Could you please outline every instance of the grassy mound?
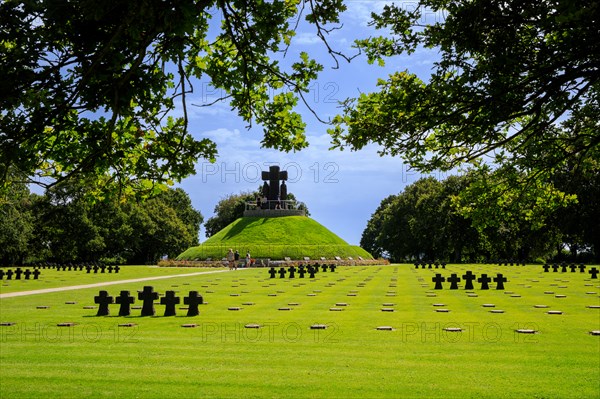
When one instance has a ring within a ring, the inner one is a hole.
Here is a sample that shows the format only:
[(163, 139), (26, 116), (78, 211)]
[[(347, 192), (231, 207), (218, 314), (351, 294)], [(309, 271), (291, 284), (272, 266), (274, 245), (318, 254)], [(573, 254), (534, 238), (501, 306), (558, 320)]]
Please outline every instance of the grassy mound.
[(225, 256), (229, 248), (238, 249), (243, 256), (249, 250), (253, 258), (262, 258), (281, 259), (288, 257), (295, 259), (306, 257), (317, 259), (324, 257), (331, 259), (337, 256), (344, 258), (351, 257), (357, 258), (372, 259), (371, 255), (360, 247), (351, 245), (314, 220), (303, 216), (288, 216), (286, 217), (267, 218), (259, 217), (246, 217), (238, 219), (222, 230), (208, 239), (199, 246), (190, 248), (178, 256), (177, 260), (203, 260), (208, 258), (219, 259)]

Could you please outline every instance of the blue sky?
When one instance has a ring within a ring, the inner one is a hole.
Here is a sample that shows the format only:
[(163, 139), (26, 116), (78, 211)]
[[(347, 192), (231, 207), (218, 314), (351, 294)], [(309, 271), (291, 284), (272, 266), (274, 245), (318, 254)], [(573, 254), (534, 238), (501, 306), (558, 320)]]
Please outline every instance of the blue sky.
[[(209, 107), (188, 107), (191, 131), (196, 138), (208, 137), (217, 144), (219, 155), (216, 163), (212, 164), (207, 161), (199, 161), (196, 168), (197, 174), (183, 180), (180, 185), (191, 197), (194, 207), (202, 212), (206, 220), (213, 215), (214, 208), (218, 201), (229, 194), (255, 190), (261, 183), (259, 170), (267, 170), (269, 165), (277, 164), (289, 172), (288, 190), (307, 205), (312, 217), (351, 244), (358, 244), (367, 222), (383, 198), (391, 194), (397, 194), (408, 184), (418, 179), (420, 175), (406, 167), (400, 158), (382, 157), (377, 154), (377, 147), (373, 145), (356, 152), (332, 150), (326, 124), (321, 123), (305, 106), (298, 109), (307, 125), (308, 148), (296, 153), (287, 153), (261, 148), (262, 129), (259, 125), (247, 130), (246, 125), (225, 102), (219, 102)], [(357, 57), (349, 64), (341, 60), (339, 69), (332, 69), (335, 64), (313, 32), (302, 26), (291, 45), (295, 52), (304, 51), (324, 65), (325, 69), (311, 87), (309, 102), (321, 119), (327, 120), (338, 113), (338, 101), (357, 96), (361, 92), (373, 91), (378, 78), (384, 78), (392, 71), (408, 69), (426, 79), (437, 55), (429, 51), (418, 51), (409, 57), (398, 57), (387, 62), (385, 68), (368, 64), (364, 56)], [(350, 48), (354, 40), (375, 34), (367, 25), (371, 11), (380, 10), (385, 3), (381, 1), (347, 1), (348, 10), (342, 15), (343, 28), (332, 33), (328, 39), (332, 47), (347, 54), (353, 54), (356, 50)], [(187, 98), (191, 103), (199, 105), (211, 103), (220, 97), (207, 81), (194, 81), (194, 93)], [(426, 17), (433, 23), (435, 16), (431, 14)], [(404, 7), (411, 7), (415, 3), (405, 2)], [(199, 240), (205, 240), (204, 229)], [(288, 56), (293, 58), (291, 51)]]

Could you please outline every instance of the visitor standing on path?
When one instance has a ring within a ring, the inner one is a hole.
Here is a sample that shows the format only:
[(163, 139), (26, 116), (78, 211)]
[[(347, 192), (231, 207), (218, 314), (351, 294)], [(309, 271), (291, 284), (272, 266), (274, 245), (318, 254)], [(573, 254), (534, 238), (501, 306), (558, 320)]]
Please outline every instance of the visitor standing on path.
[(236, 250), (234, 256), (235, 263), (234, 264), (234, 269), (237, 270), (238, 263), (240, 258), (240, 255), (238, 250)]
[(248, 249), (246, 256), (245, 263), (245, 267), (247, 268), (251, 266), (251, 258), (249, 250)]
[(234, 266), (235, 256), (232, 249), (230, 248), (227, 254), (227, 260), (229, 263), (229, 269), (232, 270)]

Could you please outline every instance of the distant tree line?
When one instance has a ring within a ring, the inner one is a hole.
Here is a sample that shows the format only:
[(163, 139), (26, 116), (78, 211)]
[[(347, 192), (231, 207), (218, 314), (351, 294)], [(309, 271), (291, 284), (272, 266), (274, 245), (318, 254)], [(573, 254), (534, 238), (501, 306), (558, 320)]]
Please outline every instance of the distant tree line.
[(203, 216), (192, 207), (189, 196), (181, 189), (170, 189), (140, 203), (134, 200), (122, 201), (114, 199), (103, 201), (91, 200), (83, 183), (75, 183), (71, 181), (54, 187), (43, 195), (31, 194), (25, 184), (13, 184), (7, 196), (0, 197), (0, 265), (47, 261), (56, 262), (85, 262), (101, 260), (132, 264), (143, 264), (156, 262), (162, 256), (174, 257), (189, 247), (198, 244), (198, 235)]
[[(443, 260), (453, 262), (488, 262), (502, 259), (539, 260), (600, 261), (600, 174), (596, 168), (595, 173), (582, 174), (562, 172), (555, 173), (552, 186), (560, 189), (565, 199), (564, 203), (554, 206), (550, 212), (544, 198), (519, 198), (528, 194), (517, 187), (504, 186), (494, 173), (482, 175), (480, 171), (457, 176), (451, 176), (441, 181), (431, 177), (423, 178), (407, 186), (401, 193), (384, 198), (369, 220), (361, 238), (361, 246), (377, 257), (385, 256), (394, 261)], [(513, 201), (505, 202), (507, 195), (513, 197)], [(539, 207), (531, 206), (537, 202), (541, 203)], [(502, 183), (508, 177), (502, 176)]]

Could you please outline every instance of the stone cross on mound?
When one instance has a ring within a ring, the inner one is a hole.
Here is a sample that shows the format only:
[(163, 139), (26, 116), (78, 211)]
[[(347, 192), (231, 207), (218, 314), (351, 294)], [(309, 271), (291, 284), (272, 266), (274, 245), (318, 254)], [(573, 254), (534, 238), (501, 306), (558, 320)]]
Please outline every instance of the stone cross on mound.
[(492, 279), (485, 274), (482, 274), (480, 278), (477, 280), (480, 284), (481, 282), (481, 290), (487, 290), (489, 289), (489, 285), (488, 285), (491, 281)]
[(453, 273), (452, 275), (446, 280), (451, 283), (450, 289), (453, 290), (459, 289), (458, 288), (458, 282), (460, 282), (462, 280), (457, 276), (458, 275)]
[(165, 295), (160, 301), (161, 304), (165, 305), (165, 309), (164, 316), (175, 316), (176, 314), (175, 305), (179, 304), (180, 302), (180, 298), (176, 296), (175, 291), (166, 291)]
[(503, 290), (504, 288), (504, 282), (507, 282), (507, 278), (502, 275), (504, 274), (498, 273), (496, 277), (492, 280), (497, 283), (496, 289), (499, 290)]
[(129, 316), (130, 314), (130, 305), (134, 303), (135, 299), (134, 297), (130, 296), (130, 291), (124, 290), (122, 290), (119, 296), (115, 298), (115, 303), (120, 304), (119, 315), (120, 316)]
[(109, 314), (109, 306), (107, 305), (114, 303), (113, 298), (112, 296), (109, 296), (107, 291), (101, 290), (103, 291), (99, 291), (99, 295), (94, 297), (94, 302), (99, 305), (98, 309), (97, 316), (108, 316)]
[[(261, 176), (264, 181), (262, 192), (269, 202), (270, 201), (286, 200), (287, 196), (287, 188), (284, 182), (288, 179), (288, 175), (287, 171), (280, 171), (280, 166), (270, 166), (269, 171), (263, 171)], [(271, 202), (270, 205), (275, 205)], [(280, 186), (280, 181), (282, 182)]]
[(465, 275), (462, 276), (465, 282), (465, 288), (466, 290), (470, 290), (474, 289), (473, 285), (473, 281), (476, 279), (476, 275), (472, 274), (471, 270), (467, 271)]
[(445, 282), (445, 278), (440, 274), (438, 272), (432, 279), (433, 282), (435, 282), (435, 286), (434, 289), (439, 290), (443, 289), (442, 283)]
[(202, 304), (203, 302), (203, 296), (199, 295), (197, 291), (189, 291), (189, 295), (186, 297), (184, 297), (184, 305), (188, 305), (188, 309), (187, 316), (195, 316), (199, 315), (198, 305)]
[(154, 300), (158, 299), (158, 293), (154, 292), (152, 286), (144, 286), (143, 291), (138, 292), (138, 299), (143, 301), (141, 316), (154, 316), (155, 312), (154, 307)]

